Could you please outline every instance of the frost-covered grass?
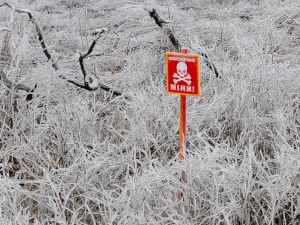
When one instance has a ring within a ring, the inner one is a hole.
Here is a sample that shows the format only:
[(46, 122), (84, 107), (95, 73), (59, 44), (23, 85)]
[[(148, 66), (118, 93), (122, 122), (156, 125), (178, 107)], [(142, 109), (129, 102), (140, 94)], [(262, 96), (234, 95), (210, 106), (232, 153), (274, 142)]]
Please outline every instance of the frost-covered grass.
[[(45, 36), (48, 46), (60, 64), (61, 70), (56, 72), (47, 61), (38, 42), (34, 28), (25, 15), (16, 14), (14, 30), (11, 35), (10, 47), (13, 63), (4, 70), (12, 81), (32, 86), (38, 84), (35, 97), (28, 106), (22, 91), (16, 93), (0, 84), (0, 224), (220, 224), (300, 224), (300, 129), (300, 96), (299, 56), (300, 48), (300, 6), (297, 0), (176, 0), (170, 1), (148, 0), (54, 0), (50, 1), (40, 0), (13, 0), (9, 2), (32, 11)], [(201, 59), (201, 98), (188, 97), (188, 128), (186, 158), (183, 164), (178, 163), (178, 138), (179, 96), (165, 94), (165, 51), (175, 51), (170, 42), (146, 11), (145, 7), (156, 8), (161, 16), (172, 21), (177, 36), (192, 54), (205, 52), (220, 72), (218, 80)], [(59, 77), (60, 74), (83, 80), (78, 61), (78, 51), (85, 52), (94, 38), (93, 30), (108, 27), (108, 33), (99, 40), (91, 56), (85, 61), (88, 71), (97, 75), (102, 82), (122, 92), (122, 96), (114, 96), (102, 90), (90, 92), (77, 88)], [(11, 12), (3, 6), (0, 10), (0, 26), (6, 26)], [(185, 201), (177, 200), (180, 187), (184, 189)], [(179, 183), (181, 170), (185, 170), (186, 184)], [(5, 33), (1, 32), (1, 44)], [(35, 119), (40, 116), (40, 123)]]

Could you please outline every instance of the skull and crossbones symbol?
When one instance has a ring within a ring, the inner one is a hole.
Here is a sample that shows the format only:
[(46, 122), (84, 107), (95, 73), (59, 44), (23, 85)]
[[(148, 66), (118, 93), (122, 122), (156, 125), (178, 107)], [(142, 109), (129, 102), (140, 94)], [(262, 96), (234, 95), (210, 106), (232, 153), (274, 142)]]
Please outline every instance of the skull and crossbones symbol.
[(187, 73), (187, 67), (186, 63), (182, 62), (179, 62), (177, 65), (177, 73), (174, 73), (173, 78), (174, 78), (173, 81), (176, 85), (179, 81), (183, 81), (189, 85), (191, 84), (191, 78), (190, 74)]

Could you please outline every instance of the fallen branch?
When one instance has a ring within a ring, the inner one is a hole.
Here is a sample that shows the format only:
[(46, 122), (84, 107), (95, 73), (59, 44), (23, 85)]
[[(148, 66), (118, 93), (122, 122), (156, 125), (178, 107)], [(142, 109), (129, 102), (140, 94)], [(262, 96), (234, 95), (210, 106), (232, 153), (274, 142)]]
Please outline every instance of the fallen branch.
[(200, 55), (204, 57), (205, 58), (205, 62), (209, 69), (213, 71), (218, 79), (219, 76), (219, 73), (217, 69), (213, 63), (212, 64), (206, 53), (200, 52)]
[[(6, 76), (4, 72), (1, 69), (0, 73), (0, 77), (4, 84), (9, 88), (13, 88), (14, 85), (13, 84)], [(15, 87), (16, 89), (23, 90), (28, 92), (31, 91), (31, 88), (25, 85), (21, 84), (17, 84)]]
[[(144, 9), (149, 12), (150, 16), (151, 17), (155, 20), (156, 24), (160, 27), (169, 38), (173, 45), (175, 47), (177, 51), (180, 51), (182, 46), (179, 41), (175, 36), (174, 33), (167, 24), (169, 23), (160, 17), (157, 12), (156, 9), (152, 8), (154, 9), (151, 11)], [(219, 77), (219, 73), (217, 69), (214, 64), (210, 61), (206, 53), (200, 52), (200, 55), (204, 57), (206, 65), (213, 71), (217, 78)]]
[(38, 86), (36, 85), (35, 84), (34, 88), (31, 88), (23, 84), (17, 84), (15, 87), (12, 82), (8, 79), (2, 69), (0, 72), (0, 78), (7, 87), (11, 89), (11, 88), (15, 88), (19, 90), (23, 90), (27, 92), (28, 93), (26, 97), (27, 102), (28, 101), (32, 100), (32, 94), (36, 88)]
[(89, 48), (87, 52), (83, 53), (78, 53), (80, 54), (79, 61), (82, 72), (84, 76), (84, 85), (82, 85), (82, 88), (85, 88), (86, 90), (90, 90), (90, 91), (98, 89), (99, 85), (100, 85), (100, 88), (106, 91), (111, 92), (115, 95), (120, 96), (118, 95), (122, 95), (122, 93), (115, 91), (111, 88), (103, 84), (98, 84), (101, 82), (92, 74), (91, 75), (86, 72), (84, 64), (84, 58), (90, 55), (92, 52), (96, 44), (99, 39), (107, 30), (108, 29), (104, 28), (101, 30), (97, 30), (93, 33), (95, 34), (99, 35), (98, 36), (92, 43)]
[[(26, 91), (28, 93), (26, 97), (26, 101), (30, 101), (31, 100), (33, 96), (32, 94), (36, 88), (37, 86), (36, 84), (33, 89), (23, 84), (17, 84), (15, 87), (13, 84), (6, 76), (6, 75), (3, 70), (4, 67), (3, 65), (3, 68), (0, 68), (0, 78), (7, 87), (11, 89), (13, 87), (17, 89)], [(5, 35), (3, 48), (2, 48), (0, 56), (0, 60), (4, 65), (7, 64), (7, 60), (8, 60), (8, 62), (10, 57), (5, 56), (5, 54), (9, 54), (9, 39), (10, 35), (8, 33)], [(11, 12), (9, 24), (9, 27), (2, 27), (1, 26), (0, 31), (5, 31), (10, 32), (13, 30), (14, 20), (15, 7), (13, 5), (9, 5), (9, 4), (5, 2), (4, 4), (0, 5), (0, 7), (6, 5), (7, 5), (11, 8)]]
[(178, 51), (182, 50), (181, 49), (181, 45), (177, 38), (175, 36), (172, 30), (167, 26), (168, 22), (167, 22), (158, 15), (157, 11), (153, 8), (152, 12), (147, 10), (152, 18), (153, 18), (158, 26), (163, 29), (164, 32), (166, 33), (173, 45), (176, 49)]
[[(92, 43), (87, 53), (83, 54), (80, 53), (80, 57), (79, 60), (81, 69), (84, 76), (84, 83), (71, 79), (63, 75), (60, 75), (60, 77), (77, 86), (78, 87), (91, 91), (98, 89), (99, 87), (104, 90), (106, 91), (110, 91), (115, 95), (121, 95), (121, 93), (113, 90), (113, 89), (105, 85), (101, 84), (99, 80), (93, 75), (88, 75), (84, 67), (83, 60), (83, 59), (91, 53), (96, 43), (103, 34), (103, 33), (107, 31), (105, 28), (104, 29), (95, 31), (95, 34), (98, 34), (98, 36)], [(58, 64), (54, 61), (52, 56), (48, 50), (48, 48), (45, 42), (45, 40), (41, 30), (31, 12), (30, 11), (16, 8), (15, 6), (7, 2), (4, 2), (4, 4), (0, 5), (0, 7), (5, 5), (9, 7), (13, 12), (24, 13), (28, 14), (30, 20), (34, 26), (36, 31), (38, 35), (38, 38), (40, 42), (43, 49), (43, 51), (46, 56), (48, 60), (52, 60), (52, 66), (55, 70), (59, 70), (59, 68)], [(12, 16), (11, 17), (11, 21), (13, 21)]]
[(11, 32), (11, 30), (7, 27), (0, 27), (0, 31), (4, 31)]
[[(120, 96), (118, 95), (122, 95), (122, 93), (117, 91), (115, 91), (111, 88), (103, 84), (101, 85), (101, 89), (102, 89), (106, 91), (111, 92), (115, 95)], [(127, 97), (124, 98), (129, 99)]]
[[(45, 42), (44, 39), (43, 35), (41, 30), (37, 24), (31, 12), (27, 10), (17, 8), (13, 5), (7, 2), (4, 2), (4, 4), (0, 6), (2, 6), (6, 5), (7, 6), (10, 8), (11, 8), (12, 14), (11, 12), (11, 17), (10, 21), (13, 21), (12, 16), (14, 11), (15, 12), (28, 14), (29, 18), (29, 19), (33, 24), (34, 25), (38, 35), (38, 38), (40, 42), (43, 49), (44, 54), (45, 54), (48, 59), (49, 60), (53, 59), (52, 58), (51, 54), (49, 52)], [(55, 63), (52, 65), (55, 70), (57, 70), (59, 69), (57, 65)], [(12, 30), (12, 27), (11, 28)]]
[(84, 61), (83, 63), (84, 58), (90, 54), (93, 50), (96, 44), (96, 43), (102, 35), (104, 33), (108, 30), (104, 28), (99, 32), (98, 37), (94, 40), (86, 53), (78, 53), (80, 54), (79, 61), (82, 72), (84, 76), (84, 83), (85, 87), (91, 89), (89, 90), (94, 90), (98, 89), (99, 85), (99, 80), (93, 75), (89, 75), (86, 71), (84, 65)]

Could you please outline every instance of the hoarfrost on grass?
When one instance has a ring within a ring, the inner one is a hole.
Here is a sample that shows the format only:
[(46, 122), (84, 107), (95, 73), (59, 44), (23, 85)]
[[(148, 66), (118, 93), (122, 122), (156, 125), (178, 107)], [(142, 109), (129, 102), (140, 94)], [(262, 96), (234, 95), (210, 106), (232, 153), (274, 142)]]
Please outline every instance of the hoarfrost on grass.
[[(15, 27), (10, 36), (11, 63), (4, 68), (9, 79), (16, 83), (38, 84), (35, 96), (30, 104), (25, 101), (23, 92), (8, 89), (2, 83), (0, 91), (0, 223), (7, 224), (256, 224), (296, 224), (300, 222), (299, 174), (300, 170), (299, 143), (299, 37), (299, 5), (296, 0), (278, 1), (265, 0), (221, 1), (158, 1), (154, 0), (134, 1), (69, 1), (53, 0), (51, 4), (41, 0), (13, 2), (17, 7), (30, 9), (42, 29), (50, 51), (61, 64), (63, 74), (75, 78), (82, 78), (78, 60), (78, 52), (85, 52), (94, 39), (93, 32), (100, 27), (108, 27), (107, 35), (100, 38), (92, 54), (86, 59), (86, 70), (102, 82), (122, 91), (123, 95), (116, 97), (109, 93), (98, 90), (91, 92), (78, 89), (61, 79), (44, 56), (32, 25), (24, 15), (15, 14)], [(165, 51), (175, 51), (170, 41), (150, 17), (145, 7), (155, 8), (162, 17), (169, 21), (181, 42), (188, 47), (190, 52), (197, 54), (204, 52), (217, 67), (221, 75), (218, 80), (201, 57), (201, 98), (188, 98), (188, 128), (186, 158), (182, 166), (178, 162), (178, 96), (167, 95), (165, 89)], [(8, 27), (10, 11), (0, 6), (0, 27)], [(180, 187), (184, 190), (185, 202), (177, 200)], [(179, 177), (184, 169), (187, 183), (179, 183)], [(2, 30), (0, 34), (2, 40), (6, 32)]]

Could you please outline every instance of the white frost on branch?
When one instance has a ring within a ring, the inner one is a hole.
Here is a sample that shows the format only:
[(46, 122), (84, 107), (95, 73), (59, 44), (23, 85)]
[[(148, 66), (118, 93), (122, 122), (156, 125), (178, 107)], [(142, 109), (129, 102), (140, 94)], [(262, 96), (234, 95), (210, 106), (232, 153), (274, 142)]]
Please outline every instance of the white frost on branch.
[(10, 16), (9, 25), (8, 27), (0, 27), (0, 31), (4, 31), (11, 32), (13, 30), (14, 22), (14, 14), (16, 10), (15, 6), (10, 4), (6, 2), (3, 3), (5, 4), (0, 5), (1, 8), (2, 6), (6, 5), (11, 8), (11, 12)]
[(7, 27), (0, 27), (0, 31), (4, 31), (11, 32), (11, 31), (12, 30)]
[(107, 32), (108, 31), (107, 28), (104, 28), (100, 29), (96, 29), (93, 33), (93, 35), (100, 35)]
[[(84, 76), (84, 81), (83, 85), (81, 82), (71, 79), (68, 79), (68, 78), (62, 75), (60, 77), (77, 86), (91, 91), (100, 88), (106, 91), (112, 91), (113, 94), (117, 95), (121, 95), (121, 93), (113, 90), (109, 87), (105, 85), (101, 85), (99, 79), (92, 75), (87, 74), (87, 73), (84, 66), (83, 59), (87, 56), (92, 52), (94, 47), (99, 39), (103, 34), (107, 32), (107, 28), (103, 28), (101, 29), (96, 29), (93, 34), (98, 36), (95, 40), (94, 40), (86, 53), (80, 54), (79, 60), (81, 69)], [(28, 14), (30, 20), (34, 25), (38, 35), (39, 40), (43, 48), (44, 53), (48, 59), (48, 60), (52, 60), (52, 66), (55, 70), (59, 70), (59, 66), (58, 65), (53, 59), (52, 55), (49, 53), (48, 48), (46, 45), (44, 37), (40, 28), (36, 22), (35, 19), (30, 11), (28, 10), (21, 9), (17, 8), (13, 5), (7, 2), (2, 3), (0, 7), (4, 6), (8, 6), (11, 10), (11, 15), (9, 25), (10, 23), (9, 28), (5, 27), (0, 27), (0, 31), (4, 30), (9, 31), (13, 30), (14, 18), (14, 14), (15, 12)]]
[(93, 90), (95, 90), (99, 88), (100, 84), (100, 82), (98, 78), (92, 74), (93, 75), (88, 75), (86, 76), (84, 81), (86, 85), (88, 85), (89, 88)]
[(87, 72), (84, 65), (84, 58), (91, 54), (97, 42), (102, 35), (107, 32), (107, 28), (104, 28), (100, 30), (95, 30), (94, 34), (97, 34), (98, 36), (92, 43), (87, 51), (88, 52), (83, 53), (79, 52), (80, 58), (79, 56), (79, 61), (82, 72), (84, 76), (84, 84), (86, 89), (91, 90), (95, 90), (99, 88), (100, 84), (100, 83), (99, 79), (95, 77), (95, 75), (87, 73)]

